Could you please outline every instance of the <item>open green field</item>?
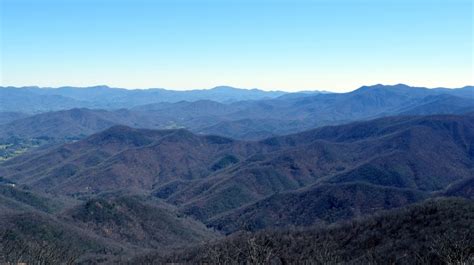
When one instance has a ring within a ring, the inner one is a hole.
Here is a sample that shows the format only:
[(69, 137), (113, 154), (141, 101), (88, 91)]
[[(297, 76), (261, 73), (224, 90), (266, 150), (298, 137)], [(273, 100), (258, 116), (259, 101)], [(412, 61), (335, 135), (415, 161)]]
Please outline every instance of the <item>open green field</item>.
[(42, 140), (34, 139), (15, 139), (13, 140), (4, 140), (4, 141), (0, 143), (0, 161), (4, 161), (12, 158), (22, 154), (32, 148), (38, 147), (42, 144)]

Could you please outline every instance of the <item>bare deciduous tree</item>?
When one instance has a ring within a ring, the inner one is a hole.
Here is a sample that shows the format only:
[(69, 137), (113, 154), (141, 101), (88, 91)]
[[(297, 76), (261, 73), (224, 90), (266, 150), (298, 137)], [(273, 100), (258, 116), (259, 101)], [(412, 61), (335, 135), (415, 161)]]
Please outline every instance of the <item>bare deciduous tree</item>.
[(431, 237), (431, 243), (430, 250), (444, 262), (449, 265), (465, 265), (474, 263), (474, 241), (472, 233), (468, 232), (461, 235), (455, 235), (451, 233), (447, 233)]

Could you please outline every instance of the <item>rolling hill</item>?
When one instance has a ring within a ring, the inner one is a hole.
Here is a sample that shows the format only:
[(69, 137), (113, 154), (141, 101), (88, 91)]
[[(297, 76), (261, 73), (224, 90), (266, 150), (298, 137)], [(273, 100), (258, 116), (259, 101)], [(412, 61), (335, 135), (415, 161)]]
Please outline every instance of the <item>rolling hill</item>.
[(346, 125), (326, 127), (298, 134), (267, 139), (259, 143), (268, 151), (251, 157), (208, 178), (196, 181), (188, 185), (182, 185), (171, 194), (165, 196), (169, 202), (182, 205), (186, 212), (202, 220), (207, 219), (264, 198), (278, 192), (293, 190), (316, 184), (363, 182), (381, 186), (407, 189), (429, 193), (445, 189), (450, 184), (472, 176), (474, 167), (472, 150), (473, 121), (471, 117), (455, 116), (431, 116), (427, 117), (406, 117), (384, 118), (371, 121), (354, 123)]
[(3, 169), (11, 173), (11, 180), (38, 188), (42, 187), (51, 191), (64, 192), (95, 192), (126, 187), (132, 188), (151, 189), (155, 184), (181, 178), (187, 180), (204, 177), (212, 172), (212, 165), (230, 153), (239, 156), (245, 156), (255, 148), (250, 144), (237, 142), (230, 139), (214, 136), (198, 136), (184, 130), (165, 130), (159, 131), (134, 129), (123, 126), (114, 126), (106, 131), (93, 135), (81, 141), (31, 154), (31, 156), (21, 156), (5, 162)]
[[(474, 120), (472, 116), (412, 116), (383, 118), (344, 125), (324, 127), (292, 135), (274, 137), (259, 141), (238, 141), (223, 137), (197, 135), (185, 130), (150, 130), (116, 126), (77, 142), (23, 155), (2, 163), (0, 175), (9, 181), (28, 186), (35, 190), (58, 194), (90, 197), (100, 193), (126, 189), (136, 190), (139, 194), (150, 194), (178, 207), (181, 211), (202, 221), (219, 227), (220, 220), (231, 220), (229, 231), (233, 230), (241, 220), (247, 219), (260, 228), (296, 224), (312, 224), (319, 221), (332, 221), (348, 218), (380, 209), (403, 206), (444, 191), (453, 184), (460, 183), (474, 174), (474, 142)], [(312, 209), (332, 207), (329, 201), (341, 206), (321, 214), (311, 210), (309, 215), (301, 215), (302, 220), (297, 219), (308, 202), (300, 196), (311, 198), (315, 203)], [(271, 215), (280, 216), (284, 208), (290, 207), (296, 211), (283, 211), (289, 215), (271, 222), (260, 220), (255, 213), (277, 211)], [(348, 198), (359, 196), (364, 199), (377, 198), (374, 204), (356, 204)], [(339, 193), (341, 197), (330, 197)], [(335, 192), (324, 193), (328, 189)], [(257, 219), (248, 218), (249, 214)], [(292, 201), (286, 206), (285, 201)]]

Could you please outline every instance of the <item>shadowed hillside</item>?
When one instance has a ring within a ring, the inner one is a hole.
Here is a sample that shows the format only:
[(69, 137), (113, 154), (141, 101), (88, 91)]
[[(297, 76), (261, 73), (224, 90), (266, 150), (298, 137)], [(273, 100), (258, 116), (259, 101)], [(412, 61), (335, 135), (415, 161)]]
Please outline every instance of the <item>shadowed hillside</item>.
[(474, 260), (473, 252), (474, 210), (474, 205), (472, 201), (453, 199), (439, 199), (426, 202), (405, 208), (381, 213), (377, 215), (326, 227), (318, 227), (310, 229), (293, 229), (281, 231), (264, 231), (256, 234), (246, 233), (234, 235), (222, 240), (199, 247), (189, 249), (169, 255), (149, 254), (137, 257), (131, 262), (144, 264), (161, 263), (178, 263), (182, 262), (220, 264), (229, 263), (276, 264), (293, 264), (297, 263), (320, 264), (384, 264), (388, 263), (401, 264), (471, 264)]
[(150, 248), (158, 248), (162, 250), (185, 245), (193, 244), (215, 238), (219, 235), (207, 229), (204, 225), (184, 216), (177, 211), (172, 209), (168, 206), (162, 205), (158, 202), (146, 202), (143, 198), (131, 196), (124, 196), (116, 198), (100, 198), (92, 199), (67, 211), (62, 214), (62, 219), (77, 226), (101, 236), (107, 238), (123, 243)]
[(376, 212), (385, 209), (400, 207), (422, 200), (426, 197), (423, 193), (411, 190), (377, 186), (361, 183), (350, 183), (338, 185), (318, 185), (297, 191), (284, 193), (278, 193), (248, 206), (236, 210), (210, 220), (209, 224), (221, 231), (232, 232), (243, 229), (252, 231), (270, 227), (289, 226), (308, 226), (318, 224), (330, 223)]
[(136, 195), (112, 194), (102, 196), (83, 202), (73, 201), (65, 197), (52, 197), (14, 187), (0, 185), (0, 209), (2, 213), (0, 217), (0, 262), (20, 262), (54, 264), (59, 263), (74, 264), (111, 262), (119, 253), (129, 255), (152, 250), (158, 250), (162, 253), (184, 246), (195, 244), (217, 238), (219, 234), (207, 228), (202, 224), (182, 214), (171, 206), (155, 200)]

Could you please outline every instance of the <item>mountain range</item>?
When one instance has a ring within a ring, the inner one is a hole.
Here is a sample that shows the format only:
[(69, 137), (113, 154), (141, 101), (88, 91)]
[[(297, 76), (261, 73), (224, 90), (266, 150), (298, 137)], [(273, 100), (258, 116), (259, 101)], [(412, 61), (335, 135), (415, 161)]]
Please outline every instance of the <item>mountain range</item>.
[[(0, 262), (112, 264), (200, 263), (218, 264), (229, 263), (272, 264), (298, 263), (323, 264), (377, 264), (388, 259), (396, 264), (442, 264), (472, 261), (472, 216), (474, 181), (474, 87), (426, 89), (401, 85), (389, 86), (377, 85), (363, 87), (348, 93), (297, 93), (245, 91), (224, 87), (208, 90), (177, 92), (159, 89), (147, 91), (114, 89), (109, 87), (47, 89), (41, 88), (0, 88), (1, 97), (0, 128), (0, 257)], [(4, 105), (6, 98), (17, 100)]]
[[(251, 91), (228, 88), (220, 88), (191, 92), (175, 92), (199, 96), (192, 96), (192, 101), (169, 102), (163, 101), (121, 109), (95, 109), (77, 108), (73, 103), (70, 107), (61, 106), (64, 110), (28, 116), (27, 108), (22, 108), (23, 104), (30, 104), (27, 99), (22, 103), (11, 101), (6, 97), (1, 98), (14, 104), (16, 113), (6, 112), (0, 113), (4, 121), (0, 126), (0, 140), (13, 136), (23, 138), (34, 138), (41, 137), (61, 141), (65, 139), (79, 139), (117, 124), (140, 128), (163, 129), (184, 128), (199, 134), (211, 134), (246, 140), (257, 140), (272, 136), (294, 133), (326, 125), (334, 125), (359, 120), (367, 120), (385, 116), (404, 115), (459, 114), (474, 112), (474, 87), (466, 87), (459, 89), (430, 89), (409, 87), (405, 85), (385, 86), (378, 85), (370, 87), (362, 87), (352, 92), (339, 94), (333, 93), (303, 93), (303, 95), (293, 96), (286, 94), (279, 97), (277, 92)], [(71, 88), (47, 89), (31, 88), (13, 89), (0, 89), (1, 94), (13, 90), (19, 90), (24, 93), (37, 93), (34, 95), (43, 95), (63, 97), (70, 94), (86, 95), (70, 99), (72, 100), (85, 100), (87, 95), (101, 101), (100, 91), (109, 98), (113, 98), (116, 89), (96, 87), (84, 90)], [(219, 98), (212, 95), (222, 90), (227, 91), (234, 102), (218, 102)], [(252, 100), (238, 101), (242, 93), (256, 93)], [(122, 93), (149, 93), (144, 91), (116, 90)], [(207, 95), (208, 99), (201, 99), (200, 95)], [(156, 99), (144, 96), (152, 101)], [(59, 91), (57, 95), (51, 91)], [(69, 101), (60, 101), (66, 104)], [(111, 95), (106, 94), (110, 91)]]
[(218, 102), (228, 102), (246, 100), (256, 100), (281, 96), (286, 93), (281, 91), (264, 91), (256, 89), (242, 89), (225, 86), (221, 86), (210, 89), (180, 91), (161, 89), (131, 89), (113, 88), (106, 86), (79, 87), (42, 88), (34, 86), (29, 87), (0, 87), (0, 111), (11, 111), (20, 109), (26, 113), (33, 113), (74, 108), (101, 108), (110, 109), (129, 108), (142, 105), (159, 102), (173, 102), (186, 101), (207, 100), (211, 99)]
[[(228, 223), (230, 219), (239, 223), (236, 213), (248, 222), (257, 217), (256, 212), (262, 212), (261, 205), (287, 213), (284, 203), (289, 201), (288, 207), (298, 212), (298, 203), (313, 215), (323, 206), (317, 203), (309, 208), (305, 198), (312, 202), (327, 202), (329, 196), (341, 193), (343, 207), (356, 207), (349, 212), (321, 218), (338, 219), (337, 215), (353, 215), (362, 210), (354, 202), (343, 200), (359, 194), (364, 202), (372, 196), (391, 194), (389, 198), (398, 200), (392, 202), (381, 198), (384, 203), (373, 207), (366, 203), (362, 206), (370, 208), (397, 206), (418, 200), (447, 188), (474, 175), (473, 159), (474, 155), (474, 116), (414, 116), (404, 117), (384, 118), (338, 126), (325, 127), (296, 134), (270, 138), (260, 141), (239, 141), (217, 136), (199, 136), (183, 129), (167, 130), (134, 129), (123, 126), (116, 126), (76, 142), (23, 155), (4, 162), (0, 170), (0, 175), (13, 182), (43, 192), (73, 196), (93, 196), (97, 194), (125, 189), (133, 189), (162, 199), (182, 209), (184, 213), (210, 224)], [(318, 218), (311, 218), (304, 218), (305, 222), (314, 223)], [(264, 216), (281, 215), (269, 213)], [(280, 207), (270, 207), (276, 203)], [(278, 218), (271, 218), (278, 223)]]

